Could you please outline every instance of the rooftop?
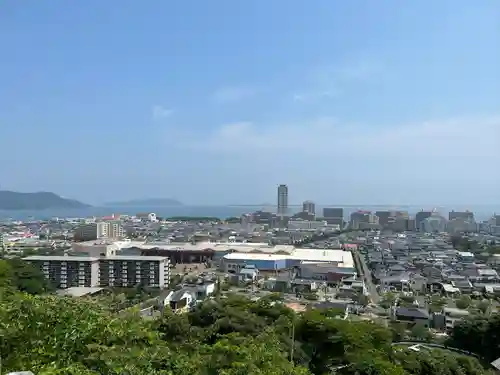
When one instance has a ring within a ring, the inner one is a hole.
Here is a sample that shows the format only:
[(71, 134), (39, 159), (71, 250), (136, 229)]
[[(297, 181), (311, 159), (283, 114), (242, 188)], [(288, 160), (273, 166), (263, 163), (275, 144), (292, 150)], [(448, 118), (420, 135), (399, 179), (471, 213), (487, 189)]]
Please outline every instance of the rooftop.
[(63, 289), (56, 292), (60, 295), (67, 295), (75, 297), (81, 297), (81, 296), (94, 294), (99, 292), (104, 289), (103, 288), (95, 287), (69, 287), (71, 288)]
[(290, 258), (291, 257), (287, 255), (275, 254), (253, 253), (240, 253), (234, 252), (236, 253), (231, 253), (224, 256), (224, 259), (229, 260), (275, 260), (273, 261), (280, 260), (286, 260)]
[(23, 260), (30, 261), (69, 261), (86, 262), (96, 261), (100, 258), (95, 257), (81, 256), (40, 256), (32, 255), (34, 256), (30, 256), (23, 258)]

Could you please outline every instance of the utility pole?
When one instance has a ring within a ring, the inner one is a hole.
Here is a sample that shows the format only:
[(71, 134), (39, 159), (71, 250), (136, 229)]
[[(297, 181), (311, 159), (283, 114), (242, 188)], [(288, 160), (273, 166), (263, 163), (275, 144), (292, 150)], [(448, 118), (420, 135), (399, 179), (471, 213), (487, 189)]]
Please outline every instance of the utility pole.
[(291, 343), (290, 356), (290, 360), (292, 363), (293, 365), (294, 361), (294, 353), (295, 339), (294, 341), (295, 335), (295, 323), (296, 322), (292, 321), (291, 334)]

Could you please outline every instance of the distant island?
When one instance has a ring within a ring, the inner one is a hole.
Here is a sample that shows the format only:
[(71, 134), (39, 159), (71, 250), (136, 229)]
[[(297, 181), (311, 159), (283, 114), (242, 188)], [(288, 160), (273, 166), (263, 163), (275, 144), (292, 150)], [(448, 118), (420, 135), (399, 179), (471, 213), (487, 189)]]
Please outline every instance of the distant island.
[(0, 191), (0, 210), (39, 210), (59, 208), (70, 209), (87, 208), (91, 206), (78, 201), (64, 198), (52, 192), (43, 192), (25, 193), (10, 191)]
[(184, 206), (184, 204), (174, 199), (166, 198), (150, 198), (146, 199), (138, 199), (126, 201), (110, 202), (106, 203), (105, 206), (116, 207), (175, 207)]

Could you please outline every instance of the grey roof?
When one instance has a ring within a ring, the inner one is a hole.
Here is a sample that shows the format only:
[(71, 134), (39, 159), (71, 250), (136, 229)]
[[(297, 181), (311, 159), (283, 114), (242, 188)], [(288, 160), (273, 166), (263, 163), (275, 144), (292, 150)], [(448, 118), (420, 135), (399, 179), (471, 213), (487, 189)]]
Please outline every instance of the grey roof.
[(500, 370), (500, 358), (497, 358), (495, 361), (491, 362), (491, 365), (497, 369)]
[(172, 301), (176, 302), (180, 301), (185, 293), (188, 293), (194, 295), (193, 290), (192, 288), (182, 288), (181, 290), (175, 291), (170, 299)]
[(422, 309), (414, 308), (399, 308), (397, 309), (396, 310), (396, 315), (400, 317), (414, 318), (423, 319), (429, 319), (429, 314), (426, 310)]
[(65, 261), (69, 262), (73, 261), (82, 262), (86, 262), (96, 261), (100, 258), (95, 257), (81, 256), (29, 256), (24, 258), (23, 259), (23, 260), (30, 261)]
[(100, 258), (100, 260), (116, 260), (121, 261), (119, 260), (126, 261), (128, 260), (133, 261), (160, 261), (169, 259), (167, 257), (157, 256), (133, 256), (117, 255), (115, 256), (109, 256)]

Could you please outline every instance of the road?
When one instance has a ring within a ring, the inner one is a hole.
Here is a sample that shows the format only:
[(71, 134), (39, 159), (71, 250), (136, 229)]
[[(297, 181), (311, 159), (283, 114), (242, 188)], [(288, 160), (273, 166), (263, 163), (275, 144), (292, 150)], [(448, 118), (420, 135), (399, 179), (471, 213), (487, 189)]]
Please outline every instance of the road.
[(372, 280), (371, 273), (366, 263), (363, 255), (359, 253), (359, 250), (353, 250), (353, 256), (358, 266), (358, 271), (365, 282), (365, 285), (370, 295), (372, 303), (376, 304), (380, 302), (380, 296), (378, 293), (377, 289)]

